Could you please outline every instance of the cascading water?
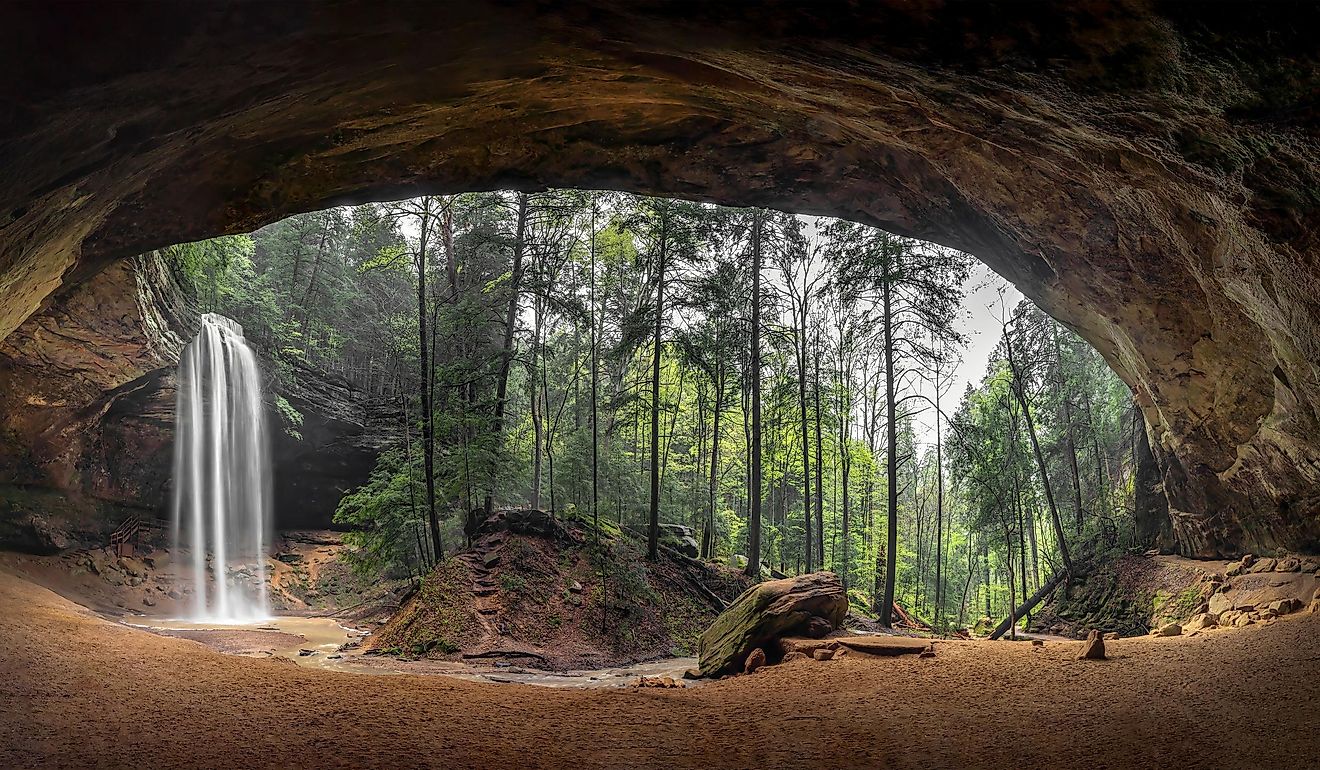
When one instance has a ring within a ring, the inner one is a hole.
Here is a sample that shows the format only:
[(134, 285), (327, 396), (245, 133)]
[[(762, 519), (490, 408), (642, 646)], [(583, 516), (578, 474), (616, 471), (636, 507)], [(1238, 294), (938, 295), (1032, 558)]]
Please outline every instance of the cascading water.
[(265, 556), (271, 494), (269, 453), (257, 359), (244, 340), (242, 327), (227, 317), (209, 313), (202, 316), (202, 327), (197, 337), (185, 347), (178, 367), (173, 516), (174, 553), (189, 552), (193, 590), (190, 612), (195, 620), (231, 623), (255, 622), (270, 617)]

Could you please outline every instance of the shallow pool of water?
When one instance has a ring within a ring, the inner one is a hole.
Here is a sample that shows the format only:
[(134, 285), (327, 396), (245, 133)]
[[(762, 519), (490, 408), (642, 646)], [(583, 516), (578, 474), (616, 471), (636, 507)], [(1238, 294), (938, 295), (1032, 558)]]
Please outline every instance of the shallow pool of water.
[(257, 657), (283, 657), (305, 667), (375, 675), (442, 675), (473, 681), (526, 684), (562, 688), (602, 688), (631, 686), (642, 676), (667, 676), (680, 681), (685, 670), (698, 666), (696, 657), (679, 657), (609, 668), (562, 671), (547, 671), (512, 665), (473, 664), (461, 661), (425, 660), (403, 660), (386, 656), (365, 655), (356, 649), (340, 650), (346, 643), (361, 640), (368, 632), (345, 626), (330, 618), (284, 616), (253, 624), (224, 624), (181, 619), (159, 619), (137, 618), (121, 621), (128, 625), (164, 635), (187, 638), (226, 653)]

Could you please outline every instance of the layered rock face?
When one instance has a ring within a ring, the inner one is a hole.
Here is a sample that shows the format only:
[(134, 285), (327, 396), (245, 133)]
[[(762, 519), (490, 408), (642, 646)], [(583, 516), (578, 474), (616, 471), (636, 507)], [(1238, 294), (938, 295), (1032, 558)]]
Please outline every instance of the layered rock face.
[(6, 5), (0, 23), (25, 33), (0, 55), (14, 76), (1, 85), (0, 162), (7, 174), (0, 198), (0, 337), (50, 299), (115, 259), (171, 242), (251, 229), (281, 216), (344, 201), (498, 187), (602, 187), (843, 216), (963, 249), (981, 258), (1098, 347), (1138, 396), (1163, 473), (1175, 538), (1184, 552), (1202, 554), (1320, 548), (1320, 267), (1315, 256), (1320, 215), (1315, 6), (1281, 4), (1067, 3), (707, 4), (679, 9), (663, 4), (582, 2), (557, 11), (534, 3), (467, 2), (426, 9), (349, 0), (328, 6), (160, 4), (83, 7), (74, 19), (56, 5)]
[[(154, 253), (115, 263), (27, 321), (0, 343), (0, 484), (11, 489), (18, 487), (58, 490), (68, 498), (24, 494), (22, 503), (13, 502), (6, 516), (6, 540), (41, 550), (62, 546), (66, 540), (100, 536), (126, 514), (115, 507), (164, 508), (171, 469), (175, 385), (174, 366), (196, 320), (167, 265)], [(24, 537), (23, 532), (46, 533)]]
[[(175, 372), (180, 350), (197, 329), (197, 317), (175, 275), (156, 252), (114, 263), (34, 315), (0, 343), (0, 542), (45, 552), (81, 542), (96, 542), (133, 512), (169, 517), (176, 395)], [(275, 521), (280, 528), (327, 527), (342, 494), (365, 481), (398, 423), (397, 411), (370, 401), (341, 378), (305, 365), (279, 384), (279, 394), (303, 416), (297, 437), (287, 430), (268, 390), (274, 471)]]

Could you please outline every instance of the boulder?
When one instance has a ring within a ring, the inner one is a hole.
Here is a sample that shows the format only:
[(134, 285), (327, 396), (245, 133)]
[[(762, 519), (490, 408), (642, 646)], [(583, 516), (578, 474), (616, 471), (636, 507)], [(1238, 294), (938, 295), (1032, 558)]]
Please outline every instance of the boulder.
[(784, 655), (781, 662), (785, 664), (800, 660), (806, 660), (810, 659), (809, 656), (801, 652), (793, 651)]
[(750, 674), (766, 665), (767, 659), (764, 650), (758, 647), (752, 650), (745, 660), (744, 667), (744, 673)]
[(691, 528), (686, 526), (675, 524), (661, 524), (659, 533), (661, 541), (668, 546), (691, 558), (697, 558), (699, 554), (699, 545)]
[(1211, 613), (1200, 613), (1193, 616), (1184, 627), (1184, 631), (1190, 632), (1194, 632), (1216, 627), (1218, 624), (1218, 617)]
[(1208, 604), (1208, 613), (1216, 615), (1220, 615), (1228, 611), (1233, 609), (1233, 601), (1226, 593), (1216, 593), (1210, 597)]
[(814, 660), (821, 661), (827, 661), (833, 659), (835, 656), (835, 650), (826, 648), (818, 648), (811, 653)]
[(1154, 631), (1154, 635), (1160, 637), (1167, 637), (1180, 636), (1183, 630), (1181, 625), (1176, 622), (1171, 622), (1163, 625)]
[(1295, 558), (1289, 557), (1278, 561), (1275, 570), (1279, 572), (1296, 572), (1301, 571), (1301, 564), (1299, 560)]
[(1265, 609), (1273, 612), (1277, 615), (1284, 615), (1296, 612), (1302, 608), (1305, 604), (1300, 599), (1289, 597), (1272, 602), (1266, 605)]
[(670, 689), (683, 687), (682, 683), (675, 681), (671, 676), (642, 676), (634, 685), (641, 688), (651, 688)]
[(1266, 557), (1257, 561), (1246, 571), (1254, 574), (1274, 571), (1277, 564), (1277, 559)]
[(1095, 630), (1091, 630), (1088, 635), (1081, 648), (1077, 657), (1080, 660), (1103, 660), (1106, 658), (1104, 641), (1099, 631)]
[(848, 603), (840, 579), (834, 573), (819, 572), (766, 582), (751, 587), (736, 599), (701, 636), (699, 644), (700, 670), (704, 676), (715, 677), (740, 670), (753, 649), (777, 649), (776, 642), (783, 637), (804, 631), (813, 617), (824, 618), (833, 629), (839, 627), (848, 609)]

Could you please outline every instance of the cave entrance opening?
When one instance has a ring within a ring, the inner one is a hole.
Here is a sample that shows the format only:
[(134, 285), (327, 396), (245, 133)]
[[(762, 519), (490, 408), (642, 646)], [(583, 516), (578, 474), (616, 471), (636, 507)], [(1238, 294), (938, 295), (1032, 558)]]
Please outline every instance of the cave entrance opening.
[[(353, 531), (363, 552), (358, 568), (414, 577), (476, 540), (490, 508), (540, 508), (647, 538), (652, 499), (663, 544), (744, 569), (755, 547), (768, 575), (828, 567), (844, 574), (859, 610), (880, 615), (886, 587), (915, 614), (945, 625), (970, 612), (1002, 615), (1061, 569), (1069, 543), (1131, 546), (1143, 538), (1132, 495), (1146, 432), (1128, 391), (1094, 349), (963, 253), (844, 220), (601, 191), (567, 189), (430, 196), (328, 209), (295, 216), (254, 231), (161, 250), (208, 310), (235, 315), (274, 364), (272, 418), (281, 442), (305, 445), (303, 412), (280, 393), (308, 389), (307, 379), (332, 382), (371, 416), (380, 449), (370, 473), (338, 478), (333, 525)], [(752, 541), (751, 451), (761, 433), (760, 543)], [(760, 426), (752, 419), (751, 324), (760, 328)], [(316, 447), (306, 446), (297, 470), (316, 472)], [(759, 291), (761, 318), (753, 319), (751, 298)], [(760, 259), (759, 288), (750, 266)]]

